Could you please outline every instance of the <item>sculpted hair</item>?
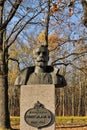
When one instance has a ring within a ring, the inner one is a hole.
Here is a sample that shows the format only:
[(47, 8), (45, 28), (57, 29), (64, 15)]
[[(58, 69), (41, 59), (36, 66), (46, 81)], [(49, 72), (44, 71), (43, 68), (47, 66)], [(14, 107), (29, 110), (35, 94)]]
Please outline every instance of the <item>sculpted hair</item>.
[(49, 50), (47, 45), (41, 45), (37, 47), (33, 50), (33, 55), (35, 55), (35, 50), (38, 48), (45, 48), (47, 51), (49, 56)]

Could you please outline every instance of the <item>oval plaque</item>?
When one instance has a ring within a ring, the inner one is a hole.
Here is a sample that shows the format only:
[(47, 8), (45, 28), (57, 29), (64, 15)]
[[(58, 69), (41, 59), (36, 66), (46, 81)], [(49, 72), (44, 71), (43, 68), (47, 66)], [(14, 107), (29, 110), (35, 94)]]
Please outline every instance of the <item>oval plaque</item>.
[(44, 107), (45, 106), (38, 101), (35, 105), (34, 108), (29, 109), (25, 114), (24, 118), (25, 118), (26, 123), (34, 127), (41, 128), (47, 126), (51, 123), (52, 115), (50, 111)]

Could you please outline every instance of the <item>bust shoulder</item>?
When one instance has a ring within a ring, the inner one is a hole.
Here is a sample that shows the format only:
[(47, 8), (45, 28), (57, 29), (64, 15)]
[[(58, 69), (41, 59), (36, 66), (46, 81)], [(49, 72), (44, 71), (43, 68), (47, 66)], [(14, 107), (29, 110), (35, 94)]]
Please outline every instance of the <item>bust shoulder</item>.
[(59, 69), (55, 67), (54, 66), (52, 73), (53, 85), (54, 83), (56, 87), (63, 87), (67, 85), (66, 81), (64, 77), (64, 76), (59, 73)]
[[(57, 88), (58, 87), (62, 87), (66, 86), (66, 81), (64, 77), (65, 76), (60, 75), (59, 73), (59, 69), (52, 66), (47, 66), (46, 68), (46, 72), (44, 73), (47, 73), (46, 77), (48, 76), (49, 77), (50, 73), (52, 78), (53, 79), (49, 78), (47, 78), (45, 79), (50, 79), (50, 83), (53, 84), (55, 84)], [(31, 66), (33, 67), (29, 67), (25, 69), (24, 69), (21, 71), (20, 72), (15, 81), (15, 85), (17, 86), (26, 85), (28, 82), (29, 84), (29, 79), (31, 76), (33, 72), (34, 74), (35, 66)], [(43, 81), (44, 82), (41, 81), (42, 84), (47, 83), (49, 84), (49, 82), (45, 81), (47, 82)], [(41, 77), (42, 77), (42, 80), (44, 76), (39, 76)], [(39, 75), (39, 73), (37, 74)]]
[(27, 80), (30, 74), (34, 72), (34, 68), (35, 68), (33, 65), (32, 67), (28, 67), (20, 71), (15, 81), (14, 85), (18, 86), (25, 85), (26, 84), (26, 80)]

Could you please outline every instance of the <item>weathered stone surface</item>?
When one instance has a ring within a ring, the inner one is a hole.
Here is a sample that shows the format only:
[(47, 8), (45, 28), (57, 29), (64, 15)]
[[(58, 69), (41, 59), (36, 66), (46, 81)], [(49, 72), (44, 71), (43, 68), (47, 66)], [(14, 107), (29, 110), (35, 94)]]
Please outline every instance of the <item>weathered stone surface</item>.
[(34, 107), (35, 103), (37, 103), (37, 101), (38, 101), (44, 105), (46, 109), (50, 110), (52, 113), (52, 119), (51, 124), (46, 127), (41, 128), (38, 130), (55, 130), (55, 121), (54, 123), (55, 117), (55, 87), (54, 85), (50, 85), (46, 84), (48, 85), (27, 85), (21, 86), (21, 95), (20, 110), (20, 130), (37, 130), (37, 128), (35, 127), (30, 126), (32, 125), (27, 124), (24, 118), (26, 112), (30, 109)]

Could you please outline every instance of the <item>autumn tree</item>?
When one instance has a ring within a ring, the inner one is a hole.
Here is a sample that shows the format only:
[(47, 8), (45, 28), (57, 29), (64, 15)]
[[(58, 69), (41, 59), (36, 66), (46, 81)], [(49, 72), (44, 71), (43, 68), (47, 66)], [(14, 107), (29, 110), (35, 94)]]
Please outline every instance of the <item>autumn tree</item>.
[(6, 29), (6, 28), (10, 20), (11, 20), (15, 13), (21, 2), (22, 1), (15, 1), (14, 6), (11, 10), (8, 16), (8, 20), (7, 18), (3, 23), (3, 13), (5, 1), (4, 0), (0, 0), (0, 64), (1, 62), (0, 68), (1, 66), (0, 71), (0, 78), (1, 84), (0, 82), (0, 87), (1, 91), (0, 89), (1, 95), (0, 93), (0, 98), (2, 101), (0, 103), (0, 117), (1, 115), (0, 122), (0, 128), (4, 129), (5, 128), (10, 128), (10, 121), (8, 107), (8, 66), (7, 62), (8, 54), (8, 49), (4, 47), (6, 47), (5, 39)]
[[(49, 22), (48, 45), (49, 47), (52, 46), (50, 54), (55, 53), (53, 57), (51, 61), (52, 63), (52, 65), (62, 68), (63, 66), (63, 71), (64, 75), (66, 72), (66, 78), (69, 86), (74, 87), (72, 88), (68, 88), (68, 90), (66, 91), (62, 91), (64, 92), (63, 94), (61, 90), (60, 93), (61, 97), (62, 95), (61, 103), (62, 105), (61, 109), (65, 107), (67, 110), (66, 115), (72, 113), (72, 115), (80, 115), (81, 113), (80, 109), (82, 110), (81, 106), (81, 102), (84, 100), (81, 101), (82, 94), (80, 93), (83, 93), (82, 89), (84, 89), (83, 85), (82, 81), (83, 82), (82, 78), (83, 77), (87, 83), (86, 77), (87, 73), (87, 68), (86, 63), (87, 65), (87, 58), (86, 60), (87, 54), (87, 43), (86, 45), (87, 37), (86, 29), (84, 26), (80, 17), (78, 19), (78, 21), (76, 21), (76, 26), (74, 22), (77, 18), (77, 10), (78, 12), (78, 16), (81, 16), (80, 15), (81, 11), (80, 13), (81, 8), (78, 8), (74, 5), (78, 5), (81, 4), (76, 1), (70, 1), (70, 3), (68, 3), (66, 2), (65, 4), (60, 1), (59, 2), (53, 1), (55, 2), (51, 4), (50, 15), (50, 22), (48, 21)], [(38, 35), (38, 40), (40, 40), (40, 43), (45, 41), (45, 29), (43, 29), (44, 31), (43, 30), (39, 36)], [(56, 42), (53, 40), (52, 39), (54, 39), (54, 33), (56, 37)], [(43, 24), (45, 25), (44, 19), (42, 19)], [(64, 114), (64, 112), (65, 110), (59, 112)], [(66, 105), (62, 104), (63, 103), (66, 101)], [(68, 7), (66, 11), (66, 3)], [(81, 79), (78, 75), (81, 75), (82, 76)], [(77, 107), (75, 107), (75, 105), (77, 102)], [(66, 15), (67, 17), (68, 18), (64, 19)], [(76, 95), (76, 94), (78, 95), (78, 100)], [(68, 104), (66, 108), (66, 106), (68, 100)], [(78, 87), (75, 85), (78, 84)], [(60, 98), (59, 96), (58, 99)], [(77, 31), (76, 29), (77, 27)], [(50, 41), (52, 40), (52, 42)], [(68, 96), (67, 94), (68, 92)], [(65, 97), (66, 99), (64, 99)], [(74, 20), (73, 19), (74, 17)], [(58, 93), (59, 95), (59, 92)], [(58, 102), (59, 104), (59, 101)]]
[[(0, 128), (3, 129), (10, 129), (10, 120), (8, 106), (8, 61), (12, 59), (13, 60), (11, 56), (10, 58), (10, 53), (8, 53), (8, 51), (11, 46), (15, 41), (23, 29), (31, 22), (33, 25), (33, 19), (35, 19), (45, 8), (45, 6), (41, 7), (40, 5), (44, 5), (44, 3), (39, 3), (38, 6), (36, 4), (33, 8), (29, 7), (26, 6), (26, 3), (28, 3), (28, 1), (25, 3), (21, 0), (14, 0), (16, 1), (10, 0), (0, 0), (0, 101)], [(32, 1), (29, 1), (30, 3), (28, 4), (31, 4)], [(39, 22), (35, 22), (36, 25)], [(18, 60), (13, 59), (16, 61)]]

